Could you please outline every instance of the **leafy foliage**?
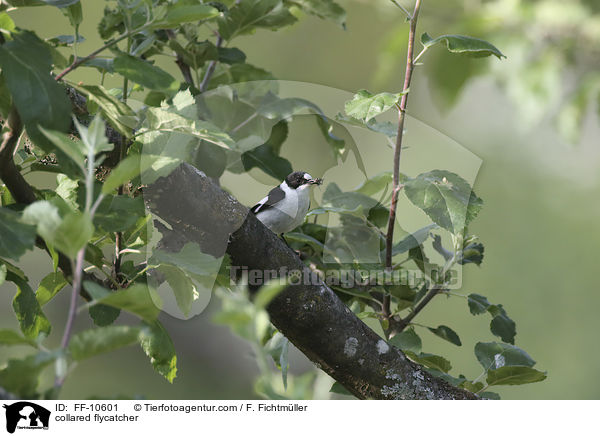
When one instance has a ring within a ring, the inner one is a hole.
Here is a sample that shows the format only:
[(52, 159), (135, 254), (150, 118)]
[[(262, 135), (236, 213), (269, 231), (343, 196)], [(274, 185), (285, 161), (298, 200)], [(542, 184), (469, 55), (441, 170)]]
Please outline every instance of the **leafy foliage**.
[[(246, 54), (231, 43), (260, 29), (274, 31), (295, 23), (304, 13), (346, 27), (346, 12), (332, 0), (246, 0), (224, 3), (156, 0), (152, 2), (113, 2), (105, 10), (97, 31), (105, 43), (87, 56), (77, 52), (86, 4), (78, 0), (7, 1), (13, 7), (58, 7), (73, 28), (43, 42), (32, 30), (22, 30), (13, 23), (10, 10), (0, 12), (0, 114), (5, 132), (21, 134), (19, 126), (7, 120), (9, 113), (18, 113), (30, 141), (25, 149), (7, 157), (21, 174), (44, 172), (56, 174), (57, 189), (27, 185), (36, 201), (19, 204), (8, 187), (0, 186), (0, 285), (9, 281), (18, 288), (12, 304), (21, 332), (0, 328), (0, 346), (25, 346), (37, 352), (20, 359), (9, 359), (0, 370), (0, 387), (26, 399), (42, 396), (38, 379), (45, 368), (54, 368), (55, 383), (46, 396), (55, 398), (76, 362), (139, 343), (155, 371), (172, 384), (176, 377), (178, 360), (172, 338), (157, 318), (163, 306), (157, 290), (166, 286), (182, 314), (189, 315), (201, 289), (214, 290), (223, 304), (214, 321), (225, 324), (251, 344), (260, 372), (255, 388), (258, 394), (270, 399), (306, 398), (318, 389), (315, 374), (290, 374), (289, 341), (270, 324), (267, 308), (288, 283), (275, 279), (250, 297), (247, 287), (231, 283), (226, 273), (229, 259), (205, 254), (199, 244), (187, 242), (172, 248), (156, 231), (166, 234), (144, 207), (143, 188), (184, 162), (191, 163), (217, 181), (224, 175), (258, 170), (272, 179), (282, 180), (294, 167), (281, 153), (294, 118), (308, 114), (316, 121), (325, 146), (335, 159), (345, 159), (352, 147), (333, 133), (340, 127), (315, 104), (303, 98), (281, 95), (272, 73), (246, 62)], [(398, 175), (407, 199), (429, 217), (431, 223), (411, 232), (398, 228), (392, 243), (393, 269), (384, 268), (385, 241), (391, 203), (392, 171), (386, 171), (366, 179), (348, 192), (332, 181), (326, 185), (321, 204), (309, 213), (315, 219), (285, 236), (307, 264), (324, 275), (351, 272), (348, 282), (331, 286), (358, 317), (389, 332), (395, 322), (408, 320), (401, 330), (386, 340), (432, 373), (460, 387), (484, 394), (489, 386), (541, 381), (546, 375), (532, 368), (535, 362), (514, 343), (517, 328), (501, 304), (492, 304), (478, 293), (467, 296), (471, 314), (491, 314), (490, 331), (504, 342), (477, 343), (474, 354), (485, 370), (486, 382), (451, 376), (452, 365), (445, 357), (425, 352), (416, 327), (458, 346), (463, 345), (457, 333), (445, 324), (430, 328), (410, 321), (432, 288), (447, 296), (452, 267), (483, 263), (484, 245), (465, 231), (483, 206), (467, 181), (450, 171), (432, 170), (414, 177)], [(397, 108), (405, 93), (358, 91), (336, 119), (344, 124), (363, 127), (392, 139), (398, 134), (398, 124), (379, 121), (376, 117)], [(61, 346), (48, 350), (46, 339), (53, 325), (44, 313), (59, 292), (80, 292), (72, 307)], [(452, 52), (476, 56), (504, 56), (494, 45), (472, 37), (445, 35), (433, 39), (423, 34), (424, 50), (442, 43)], [(12, 264), (37, 245), (48, 253), (52, 264), (36, 288), (19, 268)], [(68, 74), (80, 67), (97, 68), (102, 78), (98, 83), (70, 83)], [(158, 56), (174, 55), (182, 77), (176, 77), (159, 66)], [(92, 328), (71, 333), (73, 317), (88, 314), (96, 325)], [(413, 271), (420, 273), (413, 283), (395, 283), (390, 276)], [(137, 325), (115, 325), (123, 311), (141, 320)], [(103, 77), (108, 72), (123, 84), (114, 88), (105, 87)], [(390, 299), (391, 314), (381, 313), (382, 299)], [(374, 283), (365, 271), (375, 272), (384, 282)], [(348, 393), (344, 388), (334, 383), (332, 393)], [(5, 162), (0, 162), (0, 175), (5, 182)], [(444, 265), (436, 265), (436, 253), (442, 256)], [(445, 248), (441, 242), (450, 239), (453, 247)], [(431, 236), (435, 253), (428, 253)]]

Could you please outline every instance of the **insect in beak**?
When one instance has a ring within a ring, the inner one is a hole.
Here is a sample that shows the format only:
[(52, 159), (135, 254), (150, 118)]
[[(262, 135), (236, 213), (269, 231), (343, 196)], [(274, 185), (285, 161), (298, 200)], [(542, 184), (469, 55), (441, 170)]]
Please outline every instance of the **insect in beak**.
[(308, 182), (311, 184), (321, 185), (323, 183), (323, 179), (321, 178), (314, 178), (316, 179), (312, 179)]

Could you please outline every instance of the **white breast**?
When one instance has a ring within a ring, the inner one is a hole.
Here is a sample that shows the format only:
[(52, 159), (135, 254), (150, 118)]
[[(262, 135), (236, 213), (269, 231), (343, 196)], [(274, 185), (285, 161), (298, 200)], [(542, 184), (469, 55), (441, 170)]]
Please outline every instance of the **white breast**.
[(280, 185), (285, 194), (285, 198), (274, 206), (257, 214), (257, 218), (272, 231), (277, 234), (289, 232), (298, 226), (303, 222), (309, 207), (310, 202), (309, 191), (309, 185), (303, 185), (297, 189), (289, 188), (285, 182)]

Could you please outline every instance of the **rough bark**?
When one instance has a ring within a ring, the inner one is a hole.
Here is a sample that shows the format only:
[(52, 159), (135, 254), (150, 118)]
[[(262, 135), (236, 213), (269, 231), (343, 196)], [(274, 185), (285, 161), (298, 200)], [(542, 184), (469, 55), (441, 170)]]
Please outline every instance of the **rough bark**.
[[(452, 386), (443, 380), (432, 376), (416, 364), (408, 360), (402, 352), (387, 343), (353, 314), (334, 292), (318, 279), (289, 286), (270, 303), (268, 310), (272, 323), (299, 349), (319, 367), (339, 382), (360, 399), (478, 399), (474, 394)], [(148, 207), (186, 240), (198, 243), (205, 252), (218, 256), (228, 253), (234, 266), (260, 270), (299, 271), (308, 278), (312, 273), (295, 253), (261, 223), (239, 202), (210, 181), (208, 177), (190, 165), (183, 164), (170, 175), (159, 179), (144, 191)]]

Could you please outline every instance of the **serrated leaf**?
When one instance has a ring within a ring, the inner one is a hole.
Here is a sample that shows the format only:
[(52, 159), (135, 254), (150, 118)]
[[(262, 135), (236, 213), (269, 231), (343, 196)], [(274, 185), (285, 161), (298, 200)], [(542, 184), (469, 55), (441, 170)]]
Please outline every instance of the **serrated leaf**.
[(474, 315), (478, 315), (486, 312), (491, 305), (485, 296), (473, 293), (468, 296), (467, 300), (470, 312)]
[(459, 176), (451, 172), (443, 170), (434, 170), (429, 172), (420, 174), (416, 178), (407, 180), (404, 184), (404, 191), (411, 202), (422, 210), (437, 224), (454, 234), (461, 233), (477, 215), (482, 207), (482, 200), (476, 196), (467, 182)]
[(385, 112), (398, 104), (401, 98), (403, 93), (392, 94), (387, 92), (376, 94), (374, 94), (364, 89), (359, 91), (354, 95), (353, 99), (345, 103), (345, 111), (347, 115), (367, 123), (373, 118)]
[(121, 310), (117, 308), (99, 303), (92, 306), (88, 309), (89, 314), (93, 321), (96, 326), (100, 327), (109, 326), (117, 319), (121, 312)]
[(172, 265), (166, 264), (159, 266), (158, 270), (164, 275), (166, 280), (173, 292), (178, 306), (182, 313), (187, 317), (191, 311), (192, 305), (197, 295), (196, 287), (191, 279), (179, 268)]
[(18, 261), (25, 252), (33, 248), (35, 242), (36, 232), (36, 228), (21, 221), (18, 214), (4, 207), (0, 207), (0, 257), (12, 259)]
[(121, 54), (114, 59), (113, 68), (115, 72), (122, 75), (128, 79), (149, 89), (156, 90), (160, 90), (174, 93), (178, 89), (179, 84), (175, 78), (162, 69), (143, 60), (126, 54)]
[(266, 143), (242, 154), (241, 158), (245, 171), (248, 171), (255, 167), (257, 167), (267, 174), (278, 180), (285, 179), (293, 170), (290, 162), (286, 159), (279, 156), (279, 151), (283, 143), (287, 137), (288, 130), (287, 123), (283, 122), (279, 122), (273, 126), (270, 136)]
[(24, 337), (17, 332), (13, 330), (9, 329), (0, 329), (0, 345), (28, 345), (36, 347), (36, 343), (32, 340)]
[(221, 13), (213, 7), (205, 4), (201, 4), (191, 5), (183, 3), (176, 3), (168, 6), (165, 16), (150, 25), (155, 29), (167, 29), (174, 28), (184, 23), (192, 22), (209, 19), (217, 16)]
[(265, 350), (273, 359), (277, 367), (281, 370), (284, 389), (287, 390), (287, 375), (289, 367), (288, 355), (289, 345), (289, 340), (279, 332), (276, 332), (270, 340), (265, 345)]
[(543, 381), (547, 377), (545, 372), (542, 372), (527, 366), (506, 366), (496, 369), (492, 369), (488, 371), (486, 380), (489, 386), (500, 385), (518, 385)]
[(171, 338), (160, 322), (157, 320), (151, 323), (143, 323), (147, 327), (143, 334), (140, 343), (142, 348), (148, 357), (150, 357), (151, 363), (155, 370), (164, 377), (165, 377), (171, 384), (176, 376), (177, 368), (177, 358)]
[(69, 343), (68, 350), (74, 360), (78, 361), (86, 359), (124, 347), (132, 344), (138, 342), (140, 335), (140, 328), (129, 326), (108, 326), (104, 327), (98, 327), (74, 334)]
[(398, 126), (388, 121), (382, 122), (378, 122), (374, 119), (369, 120), (368, 122), (364, 122), (348, 116), (338, 113), (336, 116), (336, 120), (345, 123), (358, 127), (365, 128), (374, 132), (383, 134), (390, 138), (394, 138), (397, 136), (397, 132)]
[(513, 345), (503, 343), (491, 342), (487, 343), (479, 342), (475, 346), (475, 354), (478, 360), (485, 370), (492, 369), (497, 369), (504, 366), (524, 366), (533, 367), (536, 362), (523, 350)]
[(413, 327), (408, 327), (410, 328), (406, 329), (392, 337), (389, 342), (396, 347), (402, 350), (406, 350), (410, 351), (414, 353), (420, 353), (422, 346), (422, 342), (420, 337), (416, 333)]
[(391, 184), (393, 180), (393, 173), (390, 171), (385, 171), (376, 175), (365, 180), (359, 185), (353, 191), (369, 196), (371, 196), (383, 190)]
[(414, 352), (406, 350), (405, 354), (414, 361), (428, 368), (440, 371), (444, 373), (448, 373), (452, 367), (450, 362), (446, 359), (444, 357), (428, 353), (424, 353), (416, 354)]
[(512, 344), (514, 344), (514, 339), (516, 335), (516, 323), (511, 319), (508, 316), (500, 304), (496, 306), (491, 306), (487, 309), (492, 313), (493, 318), (490, 324), (490, 329), (493, 334), (501, 338), (505, 342)]
[(68, 135), (57, 131), (47, 130), (40, 126), (41, 133), (55, 146), (73, 161), (82, 172), (84, 171), (85, 159), (85, 151), (81, 142), (81, 141), (73, 139)]
[(341, 385), (338, 381), (334, 382), (329, 392), (338, 394), (343, 395), (348, 395), (352, 396), (354, 394), (352, 394), (342, 385)]
[(175, 253), (162, 250), (155, 250), (148, 262), (151, 265), (170, 264), (178, 267), (185, 271), (192, 276), (211, 276), (218, 272), (222, 259), (214, 257), (208, 254), (202, 252), (200, 247), (197, 243), (187, 242), (180, 251)]
[(226, 40), (230, 40), (240, 35), (252, 33), (256, 28), (263, 28), (274, 30), (294, 23), (298, 20), (289, 12), (288, 8), (284, 5), (282, 0), (246, 0), (238, 3), (231, 7), (224, 17), (218, 20), (219, 26), (219, 34)]
[(102, 114), (113, 127), (128, 138), (132, 136), (132, 129), (136, 127), (137, 121), (135, 114), (131, 108), (111, 94), (103, 87), (99, 85), (73, 85), (73, 87), (86, 96), (88, 102), (97, 104), (100, 109)]
[(393, 245), (392, 252), (392, 256), (397, 255), (418, 247), (426, 241), (430, 234), (431, 230), (432, 230), (438, 227), (436, 224), (431, 224), (422, 228), (407, 236), (397, 243)]
[(34, 341), (42, 333), (47, 336), (51, 330), (51, 325), (49, 321), (42, 310), (40, 305), (36, 299), (35, 294), (29, 285), (26, 280), (20, 278), (13, 275), (11, 279), (17, 287), (17, 292), (13, 300), (13, 308), (21, 329), (25, 337)]
[(436, 328), (428, 328), (432, 333), (441, 338), (449, 342), (458, 346), (461, 346), (462, 344), (459, 337), (456, 332), (455, 332), (450, 328), (444, 325), (441, 325)]
[(285, 0), (285, 3), (294, 5), (300, 8), (308, 14), (313, 15), (326, 20), (332, 21), (344, 29), (346, 28), (346, 11), (340, 6), (332, 0)]
[(39, 133), (39, 126), (51, 130), (66, 131), (70, 125), (71, 104), (62, 86), (54, 80), (50, 73), (52, 69), (52, 57), (48, 46), (33, 33), (28, 31), (12, 32), (12, 39), (0, 46), (0, 65), (6, 85), (10, 91), (14, 103), (24, 124), (30, 138), (39, 146), (47, 150), (49, 144), (45, 137)]
[(41, 352), (40, 353), (28, 356), (21, 359), (9, 359), (6, 365), (0, 371), (0, 386), (7, 391), (12, 393), (23, 399), (33, 399), (37, 397), (36, 392), (38, 385), (40, 373), (44, 368), (52, 363), (56, 357), (56, 353)]
[(425, 32), (421, 37), (422, 45), (427, 48), (440, 43), (445, 43), (448, 50), (453, 53), (462, 53), (476, 57), (484, 57), (492, 55), (496, 56), (499, 60), (505, 57), (495, 46), (488, 42), (477, 38), (463, 35), (442, 35), (436, 38), (432, 38)]
[(155, 290), (144, 285), (140, 284), (134, 284), (125, 289), (114, 292), (110, 292), (101, 286), (91, 281), (84, 281), (84, 289), (93, 297), (95, 302), (110, 306), (130, 312), (147, 321), (154, 321), (158, 315), (162, 303), (158, 295)]
[(49, 301), (62, 289), (68, 284), (62, 272), (58, 271), (49, 274), (42, 279), (35, 294), (38, 302), (41, 306), (45, 305)]

